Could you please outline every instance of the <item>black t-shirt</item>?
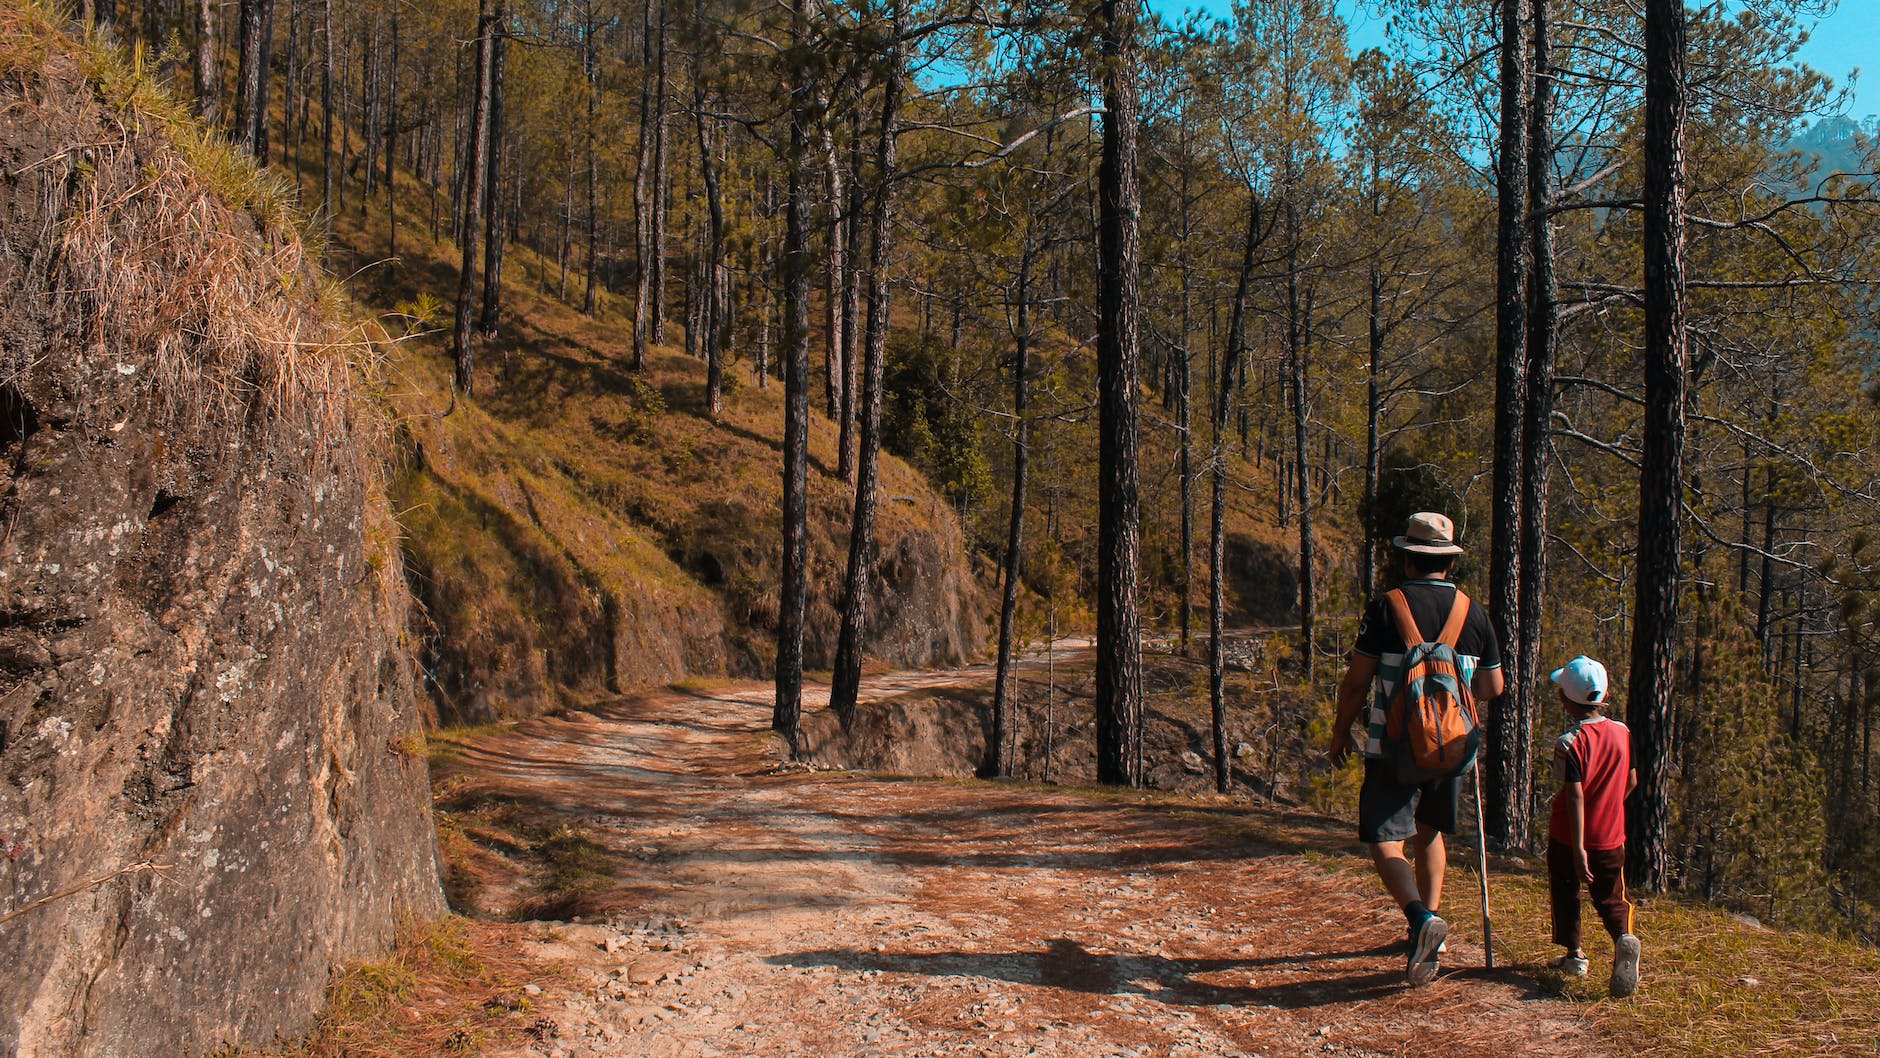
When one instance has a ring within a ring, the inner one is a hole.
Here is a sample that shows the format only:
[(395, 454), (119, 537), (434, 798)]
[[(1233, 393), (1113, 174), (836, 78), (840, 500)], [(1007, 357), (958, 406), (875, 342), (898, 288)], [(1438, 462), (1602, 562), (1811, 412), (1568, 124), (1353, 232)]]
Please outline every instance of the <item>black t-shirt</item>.
[[(1456, 585), (1445, 579), (1410, 579), (1401, 585), (1410, 610), (1425, 641), (1433, 641), (1441, 632), (1454, 604)], [(1364, 612), (1353, 652), (1381, 660), (1387, 655), (1401, 655), (1405, 648), (1404, 638), (1397, 628), (1385, 599), (1381, 595), (1371, 600)], [(1456, 646), (1457, 654), (1475, 658), (1474, 670), (1494, 669), (1501, 665), (1498, 642), (1485, 608), (1471, 598), (1469, 612)]]

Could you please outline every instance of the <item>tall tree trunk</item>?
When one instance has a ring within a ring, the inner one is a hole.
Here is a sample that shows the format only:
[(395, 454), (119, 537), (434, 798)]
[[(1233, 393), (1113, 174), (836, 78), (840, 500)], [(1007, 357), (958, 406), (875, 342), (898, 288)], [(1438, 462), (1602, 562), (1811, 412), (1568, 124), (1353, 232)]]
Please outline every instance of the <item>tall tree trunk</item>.
[[(388, 258), (397, 258), (397, 198), (394, 171), (399, 122), (398, 93), (398, 76), (400, 65), (400, 37), (401, 29), (398, 6), (394, 5), (390, 19), (391, 55), (388, 71), (387, 97), (384, 106), (384, 181), (386, 185), (388, 229)], [(500, 58), (499, 54), (497, 78), (493, 91), (493, 107), (500, 107)], [(495, 185), (493, 181), (489, 184), (493, 195)]]
[[(288, 48), (285, 64), (286, 75), (283, 84), (283, 112), (285, 124), (280, 152), (281, 162), (285, 167), (288, 160), (289, 145), (292, 138), (298, 82), (297, 76), (300, 59), (300, 50), (298, 0), (288, 0), (287, 7), (288, 31), (287, 36)], [(296, 158), (295, 187), (299, 185), (299, 162)]]
[(217, 120), (216, 66), (217, 62), (216, 33), (217, 18), (214, 0), (197, 0), (195, 21), (196, 29), (196, 54), (194, 72), (194, 87), (198, 115), (206, 125), (214, 126)]
[(466, 395), (471, 394), (474, 368), (473, 324), (477, 261), (477, 225), (483, 209), (484, 154), (486, 143), (496, 28), (505, 18), (505, 0), (482, 0), (477, 27), (477, 73), (463, 166), (467, 181), (462, 204), (460, 239), (462, 254), (451, 346), (456, 365), (455, 384)]
[[(830, 420), (846, 424), (845, 409), (854, 399), (846, 391), (847, 370), (843, 362), (843, 304), (842, 289), (846, 266), (845, 230), (843, 225), (844, 183), (831, 121), (824, 120), (820, 133), (826, 189), (825, 219), (827, 254), (824, 307), (826, 348), (825, 363), (825, 411)], [(848, 450), (849, 436), (845, 429), (839, 437), (838, 472), (844, 481), (851, 479), (852, 459)]]
[(485, 231), (483, 286), (478, 326), (485, 336), (494, 338), (498, 331), (500, 310), (503, 251), (506, 234), (506, 197), (501, 193), (506, 131), (505, 83), (506, 49), (508, 27), (506, 19), (494, 25), (487, 147), (484, 179), (488, 197), (487, 220)]
[(1309, 685), (1313, 682), (1316, 659), (1316, 595), (1314, 579), (1315, 540), (1308, 456), (1309, 398), (1307, 387), (1307, 346), (1309, 338), (1312, 297), (1308, 292), (1302, 313), (1300, 302), (1296, 205), (1286, 202), (1289, 219), (1289, 239), (1287, 333), (1291, 407), (1294, 429), (1292, 482), (1298, 511), (1300, 623), (1304, 682)]
[(1368, 273), (1367, 343), (1368, 353), (1366, 415), (1367, 420), (1364, 477), (1361, 504), (1363, 535), (1359, 590), (1360, 597), (1368, 599), (1377, 589), (1377, 556), (1380, 544), (1377, 514), (1378, 490), (1381, 461), (1381, 429), (1383, 414), (1382, 372), (1385, 338), (1383, 319), (1383, 282), (1378, 267), (1374, 262)]
[(382, 64), (380, 52), (382, 14), (374, 10), (368, 30), (365, 18), (361, 17), (362, 63), (362, 107), (360, 127), (362, 142), (361, 150), (362, 176), (359, 215), (362, 226), (366, 218), (370, 198), (376, 186), (379, 137), (382, 127), (380, 101), (382, 97), (380, 75)]
[(322, 112), (322, 208), (330, 218), (334, 213), (336, 168), (333, 151), (334, 111), (333, 88), (335, 73), (332, 8), (332, 0), (323, 0), (322, 8), (324, 60), (322, 74), (321, 102)]
[[(882, 114), (876, 152), (877, 185), (870, 217), (870, 245), (866, 277), (868, 306), (859, 407), (859, 451), (839, 636), (832, 682), (830, 706), (846, 730), (854, 722), (866, 628), (868, 593), (874, 554), (881, 439), (882, 388), (885, 371), (885, 348), (891, 319), (888, 265), (893, 245), (894, 198), (896, 190), (899, 111), (904, 91), (904, 46), (897, 42), (890, 47), (882, 99)], [(890, 31), (897, 37), (907, 0), (895, 0)]]
[(1179, 469), (1181, 496), (1180, 529), (1181, 576), (1179, 612), (1179, 640), (1181, 655), (1190, 656), (1193, 604), (1194, 528), (1193, 524), (1194, 480), (1192, 461), (1192, 354), (1191, 350), (1192, 264), (1187, 248), (1192, 232), (1189, 185), (1190, 166), (1181, 167), (1180, 207), (1180, 230), (1184, 256), (1182, 260), (1178, 393), (1179, 437)]
[(992, 776), (1005, 777), (1012, 775), (1015, 726), (1013, 721), (1014, 639), (1017, 614), (1029, 456), (1028, 407), (1028, 386), (1030, 335), (1029, 307), (1033, 246), (1029, 229), (1025, 232), (1018, 280), (1013, 373), (1013, 479), (1006, 551), (1002, 565), (1002, 592), (993, 713), (993, 744), (989, 768)]
[(1627, 710), (1640, 786), (1628, 805), (1628, 877), (1645, 892), (1661, 891), (1667, 881), (1670, 759), (1667, 724), (1671, 712), (1673, 643), (1676, 627), (1683, 485), (1686, 337), (1683, 264), (1685, 177), (1683, 146), (1686, 111), (1686, 33), (1683, 0), (1646, 0), (1644, 22), (1646, 69), (1644, 158), (1645, 398), (1641, 464), (1635, 612)]
[(583, 303), (583, 313), (592, 316), (597, 306), (597, 274), (599, 214), (598, 150), (597, 146), (598, 67), (594, 44), (595, 27), (593, 0), (589, 0), (585, 10), (582, 49), (582, 65), (586, 87), (586, 118), (583, 128), (586, 148), (587, 180), (586, 279)]
[[(714, 419), (721, 412), (723, 379), (721, 274), (724, 270), (725, 245), (723, 197), (719, 184), (714, 127), (716, 119), (708, 115), (703, 60), (695, 48), (693, 60), (694, 106), (700, 152), (701, 176), (707, 199), (706, 256), (702, 288), (701, 343), (707, 366), (707, 404), (709, 413)], [(702, 27), (705, 19), (704, 0), (698, 0), (694, 20)]]
[(235, 137), (237, 143), (262, 165), (266, 163), (266, 131), (268, 42), (267, 37), (274, 0), (241, 0), (237, 102)]
[(665, 311), (666, 299), (668, 196), (669, 192), (667, 124), (669, 58), (668, 29), (663, 15), (657, 27), (653, 111), (653, 156), (650, 247), (651, 253), (650, 314), (650, 340), (657, 345), (665, 342)]
[(653, 112), (653, 82), (656, 75), (656, 25), (664, 22), (664, 5), (657, 0), (646, 0), (643, 10), (641, 92), (639, 114), (639, 136), (634, 183), (635, 264), (636, 270), (633, 333), (633, 370), (644, 371), (647, 344), (651, 335), (652, 289)]
[[(1528, 76), (1522, 3), (1509, 0), (1501, 5), (1499, 150), (1496, 178), (1498, 209), (1497, 272), (1497, 356), (1494, 457), (1492, 470), (1489, 611), (1494, 630), (1505, 654), (1518, 651), (1522, 629), (1519, 622), (1519, 541), (1521, 484), (1518, 463), (1522, 450), (1521, 431), (1525, 409), (1525, 346), (1527, 334), (1527, 226), (1525, 219), (1527, 188)], [(1507, 846), (1514, 791), (1510, 784), (1519, 759), (1529, 754), (1528, 733), (1517, 728), (1505, 707), (1489, 709), (1487, 751), (1484, 756), (1485, 837), (1493, 844)]]
[[(852, 477), (859, 399), (859, 380), (860, 312), (861, 284), (857, 263), (863, 251), (861, 246), (863, 201), (858, 178), (865, 152), (864, 138), (861, 133), (862, 109), (859, 105), (850, 107), (850, 145), (846, 202), (843, 203), (846, 264), (842, 281), (842, 360), (844, 367), (844, 392), (849, 398), (843, 406), (839, 438), (842, 450), (837, 472), (847, 481)], [(849, 471), (842, 470), (842, 459), (849, 460)]]
[(780, 262), (783, 297), (784, 421), (783, 438), (782, 551), (773, 729), (784, 736), (794, 757), (802, 752), (803, 625), (807, 599), (807, 461), (809, 406), (809, 282), (810, 256), (807, 212), (810, 129), (814, 121), (815, 86), (810, 66), (808, 0), (792, 0), (792, 34), (785, 60), (790, 104), (787, 167), (788, 191), (785, 206), (785, 240)]
[(1139, 785), (1142, 722), (1140, 616), (1138, 608), (1139, 536), (1137, 441), (1139, 217), (1137, 43), (1138, 0), (1102, 0), (1098, 15), (1105, 110), (1099, 171), (1098, 281), (1099, 497), (1099, 547), (1097, 580), (1096, 713), (1097, 781), (1107, 785)]
[(1209, 647), (1209, 685), (1217, 793), (1228, 793), (1230, 778), (1226, 734), (1224, 638), (1225, 634), (1224, 557), (1226, 458), (1225, 440), (1236, 375), (1244, 372), (1243, 353), (1244, 318), (1256, 247), (1260, 239), (1261, 202), (1256, 194), (1250, 198), (1241, 266), (1238, 273), (1225, 354), (1216, 377), (1213, 412), (1210, 460), (1211, 503), (1209, 557), (1210, 628)]
[(1521, 433), (1521, 477), (1519, 570), (1517, 623), (1519, 634), (1512, 656), (1514, 661), (1499, 709), (1511, 734), (1524, 749), (1510, 757), (1503, 768), (1506, 828), (1503, 840), (1510, 847), (1527, 848), (1533, 844), (1534, 809), (1532, 731), (1536, 719), (1547, 565), (1548, 491), (1555, 338), (1558, 314), (1554, 285), (1553, 233), (1547, 210), (1551, 202), (1553, 87), (1549, 33), (1549, 0), (1531, 0), (1532, 67), (1527, 169), (1531, 261), (1523, 425)]

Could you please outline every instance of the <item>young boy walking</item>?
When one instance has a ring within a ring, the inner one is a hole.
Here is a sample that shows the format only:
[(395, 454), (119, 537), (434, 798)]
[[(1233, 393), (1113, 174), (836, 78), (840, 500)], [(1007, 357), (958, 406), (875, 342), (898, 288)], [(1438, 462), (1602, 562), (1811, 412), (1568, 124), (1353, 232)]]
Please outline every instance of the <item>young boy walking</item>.
[(1553, 777), (1557, 788), (1549, 829), (1548, 861), (1554, 941), (1568, 950), (1549, 965), (1571, 977), (1583, 977), (1589, 966), (1582, 946), (1580, 889), (1585, 885), (1603, 925), (1614, 939), (1615, 951), (1609, 991), (1614, 998), (1628, 996), (1636, 989), (1639, 977), (1640, 940), (1633, 932), (1634, 907), (1626, 898), (1624, 872), (1626, 831), (1624, 801), (1636, 785), (1636, 773), (1631, 764), (1629, 728), (1604, 714), (1609, 686), (1607, 671), (1602, 664), (1582, 654), (1551, 674), (1569, 723), (1554, 748)]

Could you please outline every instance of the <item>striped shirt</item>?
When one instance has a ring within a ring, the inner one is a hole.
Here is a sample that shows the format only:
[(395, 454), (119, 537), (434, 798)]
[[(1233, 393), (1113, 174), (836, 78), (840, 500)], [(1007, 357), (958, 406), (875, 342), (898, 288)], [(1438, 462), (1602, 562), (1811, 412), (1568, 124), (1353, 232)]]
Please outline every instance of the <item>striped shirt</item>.
[[(1382, 759), (1387, 707), (1401, 673), (1407, 647), (1393, 621), (1387, 604), (1381, 595), (1370, 602), (1361, 621), (1352, 653), (1374, 659), (1378, 665), (1367, 721), (1367, 734), (1363, 750), (1365, 757)], [(1485, 608), (1471, 598), (1470, 611), (1456, 645), (1460, 676), (1465, 683), (1473, 680), (1476, 671), (1495, 669), (1501, 665), (1498, 644)], [(1408, 579), (1401, 585), (1413, 616), (1427, 641), (1440, 633), (1454, 603), (1456, 585), (1444, 578)]]

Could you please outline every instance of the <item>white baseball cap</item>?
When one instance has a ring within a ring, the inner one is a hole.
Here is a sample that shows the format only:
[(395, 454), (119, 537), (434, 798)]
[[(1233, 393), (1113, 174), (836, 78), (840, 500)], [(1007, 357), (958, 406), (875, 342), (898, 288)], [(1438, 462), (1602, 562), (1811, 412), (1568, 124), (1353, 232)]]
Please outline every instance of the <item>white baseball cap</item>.
[(1609, 689), (1609, 680), (1606, 668), (1600, 662), (1581, 654), (1550, 674), (1550, 678), (1570, 700), (1583, 705), (1602, 705)]

